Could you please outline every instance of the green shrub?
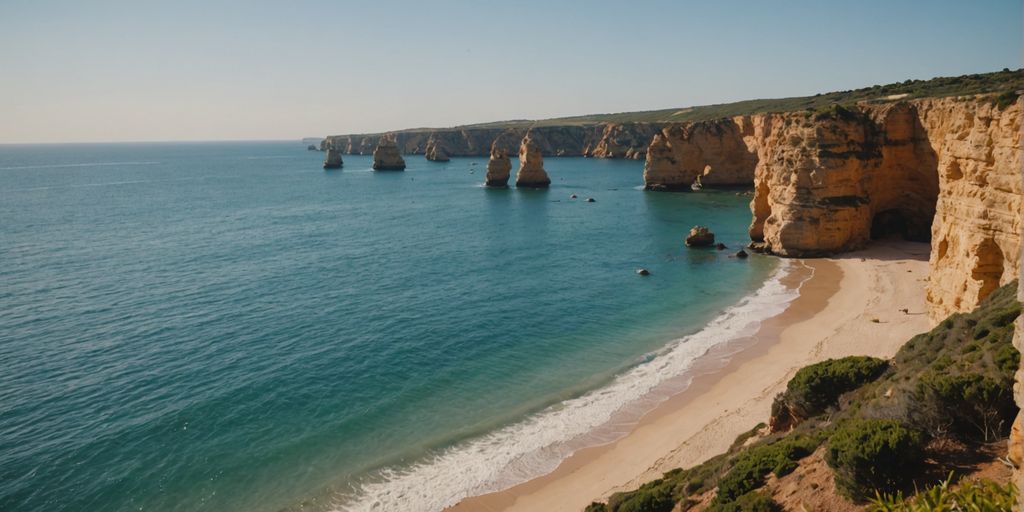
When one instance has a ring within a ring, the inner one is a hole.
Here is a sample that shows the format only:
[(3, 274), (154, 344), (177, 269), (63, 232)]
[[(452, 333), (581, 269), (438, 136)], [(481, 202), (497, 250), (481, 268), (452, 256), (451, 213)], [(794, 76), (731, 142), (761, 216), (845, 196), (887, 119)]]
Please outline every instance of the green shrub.
[(820, 437), (805, 435), (792, 435), (773, 443), (755, 446), (740, 453), (730, 470), (718, 481), (718, 491), (714, 503), (725, 504), (736, 500), (741, 496), (762, 486), (767, 475), (774, 472), (777, 476), (783, 476), (795, 470), (797, 461), (811, 454), (821, 442)]
[(756, 492), (749, 492), (741, 496), (734, 501), (727, 503), (714, 503), (707, 509), (707, 512), (782, 512), (783, 508), (769, 496), (766, 493)]
[(987, 480), (976, 482), (964, 482), (956, 489), (950, 489), (950, 478), (944, 482), (927, 488), (910, 499), (904, 498), (902, 491), (895, 494), (876, 495), (867, 508), (867, 512), (927, 512), (972, 511), (982, 512), (993, 511), (1013, 511), (1016, 503), (1016, 489), (1009, 483), (1003, 485)]
[(631, 495), (615, 507), (615, 512), (670, 512), (674, 506), (674, 502), (668, 490), (660, 486), (659, 488), (647, 489), (642, 490)]
[(834, 472), (836, 484), (839, 491), (855, 501), (871, 496), (875, 491), (892, 492), (906, 485), (915, 474), (923, 458), (923, 438), (921, 434), (905, 427), (897, 421), (874, 419), (855, 419), (840, 425), (829, 439), (825, 459)]
[(922, 402), (922, 409), (931, 413), (928, 423), (947, 422), (953, 433), (962, 439), (988, 441), (1008, 434), (1012, 420), (1016, 413), (1016, 408), (1012, 394), (1012, 382), (990, 378), (977, 373), (963, 373), (959, 374), (937, 373), (928, 371), (921, 376), (918, 386)]
[(1007, 91), (1000, 94), (996, 97), (995, 102), (996, 106), (1000, 109), (1005, 109), (1017, 101), (1018, 95), (1015, 91)]
[(800, 369), (789, 382), (785, 392), (776, 397), (772, 407), (772, 426), (777, 430), (822, 413), (836, 405), (841, 395), (856, 389), (878, 378), (888, 367), (888, 362), (881, 359), (863, 356), (852, 356), (839, 359), (831, 359)]

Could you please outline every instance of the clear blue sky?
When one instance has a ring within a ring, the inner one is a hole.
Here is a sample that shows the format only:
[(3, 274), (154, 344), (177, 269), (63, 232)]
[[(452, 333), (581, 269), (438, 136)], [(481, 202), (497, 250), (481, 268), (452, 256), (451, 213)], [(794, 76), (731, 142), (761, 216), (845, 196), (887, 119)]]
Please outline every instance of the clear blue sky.
[(169, 140), (280, 139), (425, 126), (449, 126), (473, 122), (678, 107), (756, 98), (793, 96), (919, 78), (982, 72), (1022, 67), (1022, 9), (1021, 0), (933, 1), (567, 1), (369, 1), (353, 2), (93, 1), (1, 0), (0, 5), (0, 142)]

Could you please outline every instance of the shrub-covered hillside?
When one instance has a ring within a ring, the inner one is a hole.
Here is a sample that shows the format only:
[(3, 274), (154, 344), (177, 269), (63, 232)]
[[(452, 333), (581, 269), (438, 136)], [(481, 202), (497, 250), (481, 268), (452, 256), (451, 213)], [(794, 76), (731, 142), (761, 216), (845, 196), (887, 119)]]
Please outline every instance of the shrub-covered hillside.
[(587, 512), (750, 511), (782, 511), (767, 483), (782, 479), (815, 458), (828, 469), (829, 489), (814, 481), (811, 493), (831, 492), (850, 509), (921, 511), (955, 510), (942, 504), (970, 500), (985, 510), (1007, 510), (1015, 492), (1009, 484), (986, 482), (957, 485), (955, 481), (969, 471), (978, 454), (987, 454), (991, 463), (993, 450), (1006, 448), (993, 442), (1007, 437), (1015, 409), (1011, 398), (1013, 376), (1020, 356), (1012, 346), (1013, 322), (1021, 311), (1014, 282), (994, 292), (973, 313), (952, 315), (929, 332), (914, 337), (905, 344), (891, 362), (861, 356), (830, 360), (801, 369), (774, 403), (771, 429), (761, 424), (739, 438), (728, 451), (693, 468), (673, 470), (633, 491), (615, 494), (605, 503), (592, 503)]

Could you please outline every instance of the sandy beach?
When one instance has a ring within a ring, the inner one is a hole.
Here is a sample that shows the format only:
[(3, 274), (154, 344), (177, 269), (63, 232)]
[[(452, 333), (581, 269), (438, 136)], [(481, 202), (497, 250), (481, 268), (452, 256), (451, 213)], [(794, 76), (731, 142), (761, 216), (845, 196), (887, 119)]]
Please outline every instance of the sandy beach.
[(726, 450), (737, 436), (768, 419), (772, 400), (799, 368), (824, 359), (854, 355), (891, 357), (908, 338), (931, 327), (926, 310), (924, 287), (928, 272), (928, 244), (892, 241), (833, 259), (793, 260), (786, 286), (800, 287), (800, 294), (785, 312), (765, 322), (744, 348), (724, 365), (711, 363), (722, 359), (712, 351), (706, 355), (708, 370), (702, 372), (698, 360), (691, 385), (644, 416), (630, 433), (612, 443), (577, 451), (551, 473), (500, 492), (465, 499), (450, 511), (580, 511), (593, 500), (603, 500), (614, 492), (631, 489), (676, 467), (690, 467)]

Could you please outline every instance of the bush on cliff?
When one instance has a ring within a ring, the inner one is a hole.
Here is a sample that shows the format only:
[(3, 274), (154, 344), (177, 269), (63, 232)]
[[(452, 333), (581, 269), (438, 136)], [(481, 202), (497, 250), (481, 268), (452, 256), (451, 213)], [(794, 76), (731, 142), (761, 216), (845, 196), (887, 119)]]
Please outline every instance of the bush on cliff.
[(765, 477), (771, 473), (781, 477), (793, 471), (796, 467), (799, 460), (809, 455), (821, 444), (823, 436), (798, 434), (786, 437), (773, 443), (758, 445), (739, 453), (731, 467), (718, 481), (718, 492), (713, 503), (722, 504), (732, 502), (763, 485)]
[(878, 378), (888, 367), (888, 362), (877, 358), (862, 356), (852, 356), (839, 359), (831, 359), (802, 368), (788, 383), (786, 391), (776, 397), (772, 406), (771, 428), (776, 431), (785, 429), (803, 420), (820, 414), (837, 405), (840, 396), (856, 389)]
[(735, 501), (723, 504), (719, 503), (713, 503), (705, 512), (782, 512), (783, 508), (768, 495), (762, 492), (752, 491), (741, 496)]
[(867, 512), (929, 512), (966, 511), (1010, 511), (1015, 509), (1017, 492), (1013, 485), (1009, 483), (1003, 485), (987, 480), (962, 482), (956, 489), (950, 487), (951, 477), (942, 483), (928, 487), (912, 498), (905, 498), (903, 493), (876, 495), (867, 508)]
[(825, 455), (826, 462), (834, 471), (837, 489), (851, 499), (862, 500), (873, 495), (876, 491), (893, 492), (910, 483), (923, 462), (924, 438), (920, 433), (892, 420), (859, 419), (848, 421), (838, 427), (829, 439)]

